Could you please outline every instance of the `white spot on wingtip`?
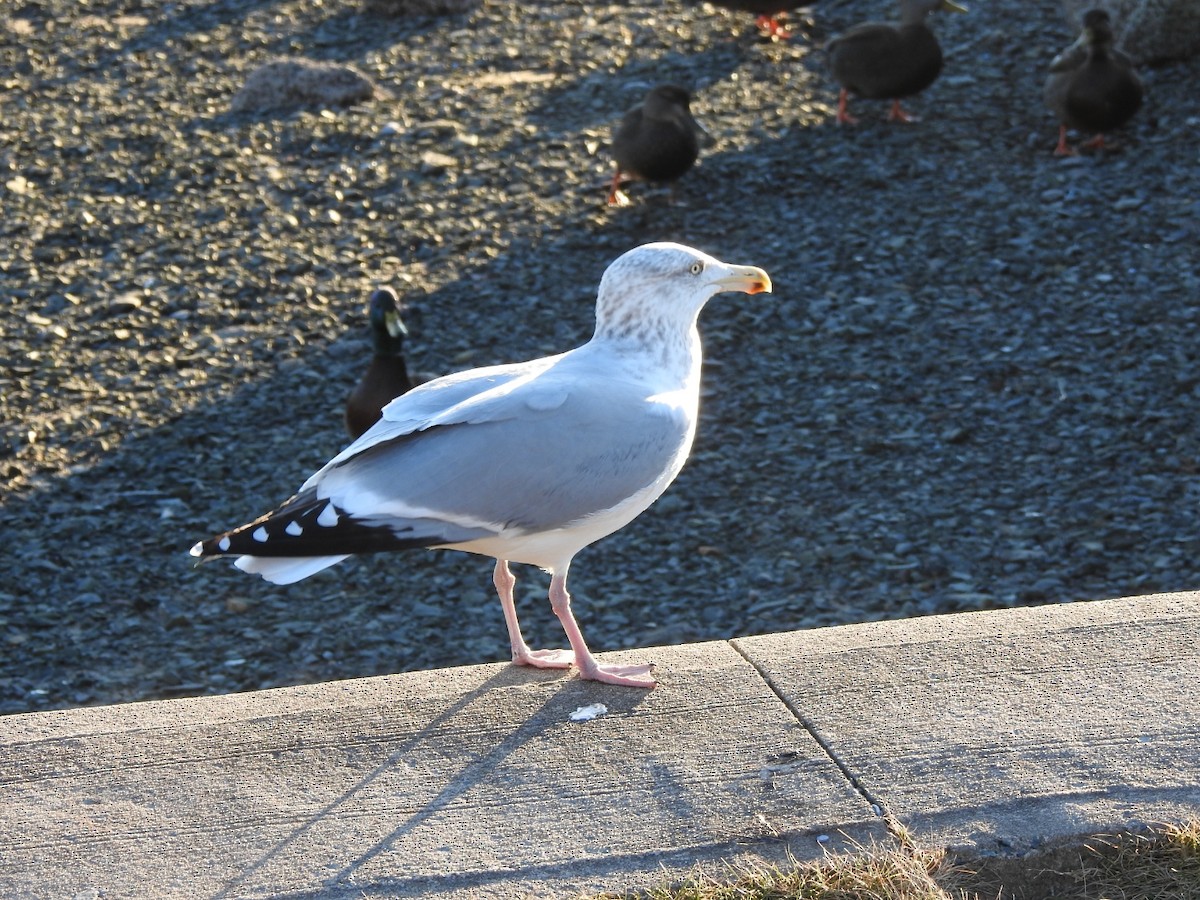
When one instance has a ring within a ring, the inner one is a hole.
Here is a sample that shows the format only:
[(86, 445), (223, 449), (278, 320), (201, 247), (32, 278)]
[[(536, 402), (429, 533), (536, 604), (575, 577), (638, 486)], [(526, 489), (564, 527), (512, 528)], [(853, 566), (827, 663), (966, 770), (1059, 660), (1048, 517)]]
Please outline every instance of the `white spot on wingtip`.
[(303, 528), (297, 522), (293, 521), (287, 525), (285, 530), (288, 535), (295, 536), (300, 536), (303, 532)]
[(251, 535), (252, 539), (258, 542), (267, 542), (268, 538), (268, 534), (264, 526), (260, 526)]
[(189, 554), (194, 557), (201, 557), (203, 550), (203, 542), (198, 542), (190, 548)]
[(222, 552), (227, 552), (231, 546), (231, 542), (230, 538), (226, 536), (222, 538), (218, 543), (218, 549)]
[(327, 504), (317, 518), (317, 524), (323, 527), (333, 527), (338, 524), (339, 518), (337, 513), (332, 504)]

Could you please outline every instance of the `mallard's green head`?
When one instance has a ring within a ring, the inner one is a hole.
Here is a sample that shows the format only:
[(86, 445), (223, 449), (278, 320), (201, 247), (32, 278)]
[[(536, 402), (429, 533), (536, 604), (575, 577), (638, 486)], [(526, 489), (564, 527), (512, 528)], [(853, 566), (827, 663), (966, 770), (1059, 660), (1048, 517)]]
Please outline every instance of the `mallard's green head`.
[(372, 292), (369, 301), (369, 317), (373, 347), (377, 356), (400, 356), (403, 352), (403, 343), (408, 331), (400, 315), (398, 297), (391, 288), (383, 287)]

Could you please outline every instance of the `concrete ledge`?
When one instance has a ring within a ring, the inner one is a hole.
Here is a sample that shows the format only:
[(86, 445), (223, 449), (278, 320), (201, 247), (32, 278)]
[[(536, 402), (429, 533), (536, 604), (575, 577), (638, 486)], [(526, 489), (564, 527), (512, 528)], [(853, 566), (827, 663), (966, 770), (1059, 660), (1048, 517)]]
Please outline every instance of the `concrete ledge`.
[(1087, 833), (1200, 817), (1200, 594), (1188, 593), (925, 618), (735, 640), (865, 795), (911, 829), (920, 842), (980, 855), (1023, 853)]
[[(565, 675), (489, 665), (233, 695), (0, 717), (0, 897), (257, 897), (562, 896), (648, 884), (701, 862), (747, 857), (776, 862), (889, 838), (882, 812), (911, 828), (917, 841), (977, 853), (1022, 853), (1082, 834), (1200, 816), (1200, 594), (1190, 593), (841, 627), (653, 650), (662, 684), (650, 693), (580, 682)], [(572, 721), (571, 712), (599, 702), (609, 711), (590, 721)]]

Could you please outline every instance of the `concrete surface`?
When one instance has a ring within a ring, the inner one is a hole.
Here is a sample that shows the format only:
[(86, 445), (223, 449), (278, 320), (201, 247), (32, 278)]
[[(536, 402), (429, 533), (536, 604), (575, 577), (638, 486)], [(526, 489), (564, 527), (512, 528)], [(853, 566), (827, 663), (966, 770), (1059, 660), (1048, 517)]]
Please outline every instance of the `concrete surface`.
[[(981, 853), (1020, 852), (1083, 834), (1200, 815), (1200, 594), (1190, 593), (841, 627), (604, 656), (656, 660), (661, 684), (652, 693), (586, 683), (561, 674), (489, 665), (233, 695), (0, 717), (0, 897), (92, 898), (145, 897), (550, 897), (649, 885), (702, 861), (813, 859), (825, 852), (891, 840), (880, 812), (909, 827), (919, 842)], [(588, 721), (572, 721), (571, 712), (599, 702), (608, 712)]]
[(913, 831), (918, 843), (984, 855), (1028, 852), (1089, 832), (1109, 831), (1200, 816), (1200, 593), (1181, 594), (942, 616), (734, 640), (865, 795)]
[[(386, 677), (248, 694), (12, 716), (0, 720), (0, 896), (72, 897), (93, 888), (111, 897), (389, 897), (453, 894), (508, 897), (573, 892), (654, 883), (660, 872), (742, 855), (782, 861), (788, 850), (804, 858), (820, 854), (819, 835), (844, 830), (856, 840), (887, 837), (872, 810), (752, 667), (725, 642), (655, 650), (664, 683), (652, 692), (595, 685), (558, 674), (494, 665)], [(590, 721), (573, 722), (570, 713), (599, 701), (609, 712)]]

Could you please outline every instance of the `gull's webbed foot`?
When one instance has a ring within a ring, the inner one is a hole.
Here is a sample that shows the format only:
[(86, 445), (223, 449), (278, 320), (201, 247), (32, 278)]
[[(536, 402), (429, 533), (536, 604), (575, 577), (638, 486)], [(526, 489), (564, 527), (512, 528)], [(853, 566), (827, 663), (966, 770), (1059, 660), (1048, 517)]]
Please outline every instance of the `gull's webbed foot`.
[(582, 679), (622, 686), (645, 688), (653, 688), (657, 683), (651, 674), (653, 668), (653, 664), (627, 665), (602, 664), (590, 657), (579, 666), (579, 674)]
[(526, 647), (512, 651), (512, 660), (514, 664), (531, 666), (539, 668), (569, 668), (575, 662), (575, 654), (569, 650), (531, 650)]

